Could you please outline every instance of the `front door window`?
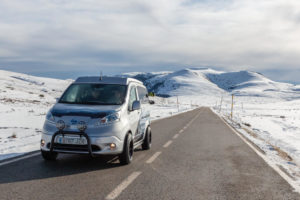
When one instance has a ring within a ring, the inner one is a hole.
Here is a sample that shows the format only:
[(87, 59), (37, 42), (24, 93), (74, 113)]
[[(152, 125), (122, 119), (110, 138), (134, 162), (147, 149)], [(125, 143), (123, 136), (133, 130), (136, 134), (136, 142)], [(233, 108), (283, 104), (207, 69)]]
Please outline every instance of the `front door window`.
[(130, 110), (132, 110), (132, 106), (133, 102), (137, 100), (136, 89), (135, 87), (132, 87), (130, 90), (129, 105)]

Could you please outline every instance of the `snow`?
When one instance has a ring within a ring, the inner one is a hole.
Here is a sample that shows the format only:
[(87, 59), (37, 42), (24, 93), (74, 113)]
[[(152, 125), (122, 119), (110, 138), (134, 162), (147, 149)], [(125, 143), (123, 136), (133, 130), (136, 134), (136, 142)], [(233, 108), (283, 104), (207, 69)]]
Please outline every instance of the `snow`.
[(48, 110), (55, 102), (55, 98), (59, 97), (62, 92), (72, 81), (70, 80), (61, 80), (46, 78), (42, 78), (11, 72), (0, 70), (0, 150), (0, 160), (3, 159), (8, 158), (39, 149), (39, 144), (40, 136), (45, 116)]
[[(151, 97), (155, 102), (151, 107), (151, 120), (163, 118), (201, 106), (207, 106), (212, 108), (214, 112), (225, 118), (229, 123), (266, 153), (267, 157), (275, 164), (281, 166), (294, 180), (300, 186), (300, 85), (296, 85), (272, 81), (261, 74), (247, 71), (231, 72), (219, 71), (207, 68), (189, 68), (173, 72), (141, 73), (137, 72), (122, 74), (123, 77), (132, 77), (140, 80), (153, 92), (159, 96)], [(22, 154), (34, 150), (38, 150), (41, 131), (46, 112), (55, 103), (56, 99), (73, 80), (61, 80), (37, 77), (6, 71), (0, 71), (0, 160)], [(234, 97), (233, 118), (230, 118), (232, 93)]]

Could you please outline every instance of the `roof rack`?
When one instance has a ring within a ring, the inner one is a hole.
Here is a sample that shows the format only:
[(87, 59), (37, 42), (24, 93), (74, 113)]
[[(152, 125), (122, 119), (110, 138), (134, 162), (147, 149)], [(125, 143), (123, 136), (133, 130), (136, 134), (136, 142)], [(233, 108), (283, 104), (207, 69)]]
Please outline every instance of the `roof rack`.
[(131, 82), (134, 82), (139, 84), (143, 84), (142, 82), (136, 79), (130, 78), (112, 77), (104, 76), (100, 76), (100, 79), (99, 76), (87, 76), (85, 77), (78, 77), (75, 82), (76, 83), (95, 83), (110, 84), (127, 85)]

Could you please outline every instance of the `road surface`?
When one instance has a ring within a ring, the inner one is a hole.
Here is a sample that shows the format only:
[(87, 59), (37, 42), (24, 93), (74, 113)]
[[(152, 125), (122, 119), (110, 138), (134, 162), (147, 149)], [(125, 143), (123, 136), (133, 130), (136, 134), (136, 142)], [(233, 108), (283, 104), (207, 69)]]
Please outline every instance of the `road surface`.
[(134, 161), (129, 165), (122, 167), (114, 157), (101, 157), (92, 159), (87, 156), (69, 155), (60, 155), (56, 162), (45, 162), (39, 154), (35, 156), (4, 165), (0, 166), (0, 200), (27, 199), (50, 200), (62, 199), (66, 200), (101, 199), (141, 199), (145, 200), (176, 199), (182, 200), (189, 199), (219, 200), (232, 199), (281, 199), (300, 199), (299, 194), (294, 192), (291, 186), (272, 169), (217, 116), (208, 107), (199, 109), (157, 121), (152, 123), (153, 141), (152, 149), (148, 151), (136, 150), (134, 154)]

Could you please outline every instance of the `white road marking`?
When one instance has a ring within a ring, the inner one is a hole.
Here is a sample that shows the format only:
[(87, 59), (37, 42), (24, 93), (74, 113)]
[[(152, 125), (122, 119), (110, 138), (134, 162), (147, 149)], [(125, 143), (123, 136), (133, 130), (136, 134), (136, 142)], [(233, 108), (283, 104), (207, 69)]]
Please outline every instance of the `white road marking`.
[[(239, 137), (240, 137), (242, 141), (243, 141), (259, 156), (274, 170), (285, 180), (293, 187), (296, 192), (300, 193), (300, 186), (296, 184), (294, 184), (294, 181), (286, 174), (274, 163), (266, 156), (258, 150), (249, 142), (236, 130), (232, 127), (220, 116), (216, 114), (224, 123), (226, 125)], [(213, 111), (212, 112), (215, 114)]]
[(134, 172), (129, 176), (121, 183), (109, 194), (107, 195), (105, 199), (109, 200), (113, 200), (117, 198), (122, 192), (124, 190), (142, 173), (142, 172), (137, 171), (139, 172)]
[(196, 120), (201, 113), (201, 110), (191, 121), (187, 123), (187, 125), (182, 128), (179, 132), (180, 133), (184, 132), (185, 130), (186, 129)]
[(151, 156), (146, 162), (148, 164), (152, 163), (161, 153), (162, 152), (157, 152)]
[(164, 144), (163, 147), (166, 148), (170, 145), (171, 145), (173, 141), (171, 140), (170, 140)]
[(179, 134), (175, 134), (173, 137), (173, 139), (174, 139), (178, 138)]
[(40, 152), (38, 152), (28, 155), (17, 158), (7, 161), (1, 162), (0, 165), (1, 166), (9, 164), (15, 162), (26, 159), (32, 157), (39, 155), (40, 155)]

